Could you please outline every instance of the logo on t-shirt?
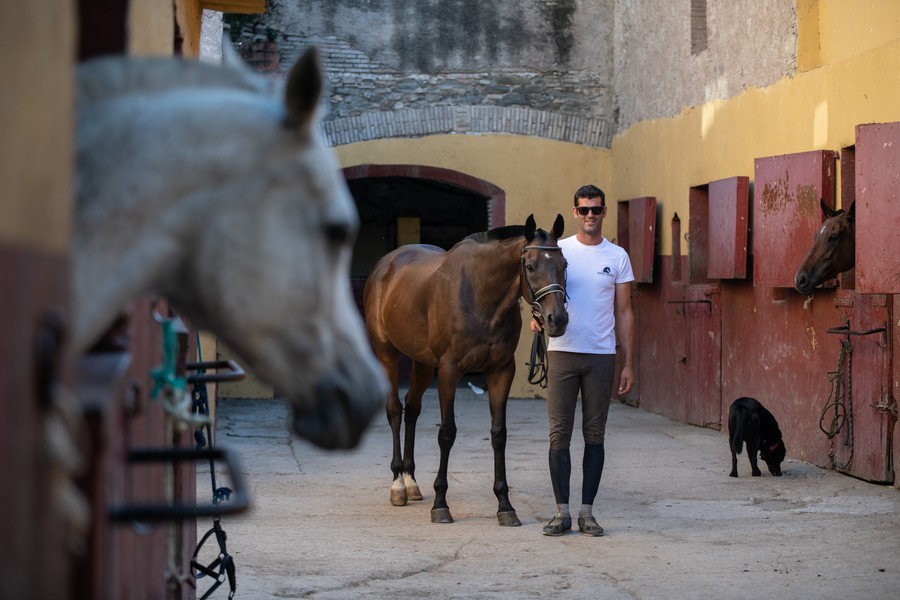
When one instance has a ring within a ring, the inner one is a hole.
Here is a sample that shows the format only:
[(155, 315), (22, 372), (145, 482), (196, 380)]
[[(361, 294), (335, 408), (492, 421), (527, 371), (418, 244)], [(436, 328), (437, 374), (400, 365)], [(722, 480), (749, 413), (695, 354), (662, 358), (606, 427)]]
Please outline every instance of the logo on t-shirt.
[(609, 266), (605, 266), (602, 270), (597, 272), (598, 275), (613, 276), (614, 276), (614, 274)]

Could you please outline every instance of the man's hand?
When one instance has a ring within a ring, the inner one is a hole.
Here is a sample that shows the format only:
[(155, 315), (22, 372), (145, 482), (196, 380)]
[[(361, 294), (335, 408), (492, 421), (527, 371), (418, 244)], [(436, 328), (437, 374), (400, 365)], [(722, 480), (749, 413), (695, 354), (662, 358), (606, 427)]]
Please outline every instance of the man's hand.
[(542, 331), (542, 326), (534, 319), (532, 319), (530, 323), (530, 328), (532, 332), (533, 333)]
[(634, 372), (632, 366), (626, 366), (622, 369), (618, 391), (618, 395), (622, 396), (630, 392), (634, 383)]

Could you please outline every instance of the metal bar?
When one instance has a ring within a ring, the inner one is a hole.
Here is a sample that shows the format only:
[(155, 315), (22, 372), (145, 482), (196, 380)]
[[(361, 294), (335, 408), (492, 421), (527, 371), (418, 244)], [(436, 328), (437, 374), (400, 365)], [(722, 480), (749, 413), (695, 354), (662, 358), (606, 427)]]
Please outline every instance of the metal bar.
[(218, 516), (243, 512), (249, 505), (249, 492), (245, 484), (236, 455), (222, 448), (199, 450), (183, 448), (170, 449), (143, 449), (130, 451), (128, 455), (129, 463), (169, 462), (210, 459), (225, 462), (233, 489), (231, 497), (227, 503), (202, 505), (190, 504), (134, 504), (109, 508), (109, 520), (114, 522), (149, 521), (176, 521), (195, 517)]
[(222, 382), (242, 380), (245, 376), (245, 372), (234, 360), (219, 360), (217, 361), (194, 362), (185, 364), (185, 371), (196, 370), (216, 369), (227, 367), (231, 371), (225, 373), (203, 374), (197, 374), (186, 376), (186, 382), (190, 384), (202, 382)]
[(858, 336), (871, 335), (877, 333), (886, 333), (886, 327), (882, 327), (878, 328), (860, 331), (853, 331), (849, 329), (849, 325), (846, 325), (828, 329), (826, 333), (833, 334), (849, 335)]

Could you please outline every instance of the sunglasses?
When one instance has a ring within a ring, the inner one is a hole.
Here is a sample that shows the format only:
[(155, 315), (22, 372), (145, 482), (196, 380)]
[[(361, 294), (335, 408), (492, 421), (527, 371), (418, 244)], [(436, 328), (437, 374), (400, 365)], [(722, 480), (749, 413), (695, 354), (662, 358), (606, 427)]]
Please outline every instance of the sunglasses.
[(590, 213), (596, 216), (601, 215), (605, 209), (605, 205), (603, 206), (584, 206), (576, 207), (578, 214), (582, 216), (586, 216)]

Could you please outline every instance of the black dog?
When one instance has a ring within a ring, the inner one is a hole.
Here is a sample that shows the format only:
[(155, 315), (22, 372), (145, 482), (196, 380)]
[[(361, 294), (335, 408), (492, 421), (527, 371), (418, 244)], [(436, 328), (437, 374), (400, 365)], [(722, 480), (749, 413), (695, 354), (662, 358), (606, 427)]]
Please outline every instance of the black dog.
[(745, 442), (753, 476), (760, 476), (761, 473), (757, 465), (757, 452), (766, 463), (772, 475), (781, 476), (781, 465), (786, 455), (786, 448), (776, 419), (763, 405), (753, 398), (741, 397), (734, 401), (730, 407), (728, 423), (732, 464), (731, 477), (737, 477), (737, 454), (741, 453), (742, 447)]

